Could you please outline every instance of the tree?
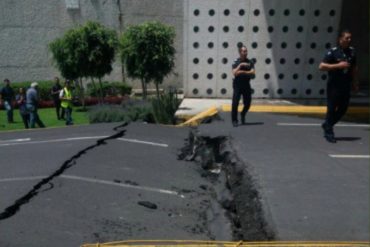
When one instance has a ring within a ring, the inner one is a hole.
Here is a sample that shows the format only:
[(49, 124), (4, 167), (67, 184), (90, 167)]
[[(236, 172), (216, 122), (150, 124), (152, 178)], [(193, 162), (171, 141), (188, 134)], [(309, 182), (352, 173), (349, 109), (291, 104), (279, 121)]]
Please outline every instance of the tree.
[(156, 86), (157, 97), (159, 100), (159, 84), (161, 84), (166, 76), (171, 72), (174, 66), (174, 62), (175, 50), (173, 46), (175, 35), (175, 30), (173, 27), (157, 22), (147, 22), (139, 25), (129, 27), (123, 34), (120, 39), (120, 50), (122, 63), (125, 64), (128, 76), (134, 79), (138, 79), (141, 81), (143, 92), (143, 98), (146, 99), (147, 93), (147, 84), (153, 80)]
[(53, 57), (54, 63), (61, 74), (65, 78), (69, 80), (77, 80), (79, 83), (79, 94), (81, 98), (83, 107), (85, 109), (84, 92), (82, 82), (83, 73), (81, 73), (81, 70), (83, 55), (85, 53), (85, 49), (83, 45), (83, 38), (80, 32), (76, 29), (73, 29), (66, 32), (64, 36), (55, 40), (49, 44), (49, 48), (52, 53)]
[(65, 35), (49, 44), (49, 47), (53, 55), (56, 66), (64, 78), (69, 79), (79, 79), (82, 88), (82, 78), (90, 78), (95, 88), (94, 78), (98, 78), (100, 87), (100, 95), (102, 99), (102, 87), (101, 78), (112, 71), (112, 64), (114, 60), (116, 48), (118, 44), (118, 40), (115, 31), (107, 28), (96, 22), (88, 22), (84, 25), (67, 31)]

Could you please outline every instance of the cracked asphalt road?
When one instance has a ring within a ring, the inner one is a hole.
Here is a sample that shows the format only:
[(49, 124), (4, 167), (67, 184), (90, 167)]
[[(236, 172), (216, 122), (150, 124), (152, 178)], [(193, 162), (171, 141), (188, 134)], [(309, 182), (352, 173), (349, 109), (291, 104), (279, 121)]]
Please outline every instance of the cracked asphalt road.
[[(75, 159), (75, 164), (69, 167), (39, 188), (36, 194), (27, 201), (20, 201), (23, 203), (15, 214), (0, 220), (0, 246), (78, 246), (84, 243), (104, 242), (131, 239), (211, 239), (213, 235), (206, 230), (205, 213), (211, 202), (210, 192), (203, 189), (212, 187), (208, 182), (202, 179), (193, 163), (176, 160), (178, 150), (183, 146), (189, 130), (155, 125), (132, 124), (126, 127), (126, 133), (122, 138), (107, 140), (104, 145), (99, 145), (87, 150)], [(66, 161), (87, 147), (95, 145), (98, 137), (110, 136), (118, 133), (112, 129), (119, 124), (102, 124), (59, 129), (51, 129), (5, 133), (0, 134), (1, 175), (0, 180), (0, 213), (32, 190), (36, 184), (57, 171)], [(18, 139), (31, 138), (26, 141)]]
[[(13, 215), (0, 221), (0, 247), (27, 246), (78, 246), (84, 243), (102, 242), (132, 239), (157, 239), (232, 240), (228, 219), (213, 217), (224, 213), (217, 208), (217, 190), (225, 185), (225, 181), (211, 181), (201, 175), (200, 167), (194, 163), (177, 160), (178, 150), (184, 146), (190, 129), (138, 123), (127, 125), (125, 135), (83, 152), (73, 165), (62, 174), (44, 184), (30, 201), (23, 201), (20, 209)], [(223, 120), (201, 125), (197, 130), (200, 136), (207, 137), (226, 136), (231, 144), (233, 153), (252, 177), (252, 181), (258, 190), (265, 218), (278, 240), (339, 241), (369, 241), (369, 125), (343, 123), (337, 129), (338, 143), (334, 145), (323, 140), (319, 119), (257, 113), (249, 113), (247, 120), (248, 124), (234, 129), (230, 123), (230, 114), (220, 114)], [(119, 124), (101, 124), (85, 126), (76, 126), (69, 128), (0, 133), (0, 214), (30, 191), (38, 183), (58, 170), (66, 161), (87, 147), (95, 145), (98, 139), (110, 137), (118, 132), (112, 129)], [(248, 199), (239, 197), (241, 208)]]

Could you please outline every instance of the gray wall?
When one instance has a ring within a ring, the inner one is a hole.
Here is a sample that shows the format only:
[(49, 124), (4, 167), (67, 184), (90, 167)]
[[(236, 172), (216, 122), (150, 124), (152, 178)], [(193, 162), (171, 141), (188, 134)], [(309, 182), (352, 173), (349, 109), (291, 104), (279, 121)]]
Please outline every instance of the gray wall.
[[(249, 58), (255, 59), (256, 77), (251, 82), (254, 97), (261, 98), (324, 98), (326, 94), (326, 73), (318, 70), (319, 64), (328, 48), (334, 45), (339, 27), (341, 12), (342, 0), (201, 0), (186, 0), (186, 9), (185, 21), (186, 31), (185, 46), (187, 63), (184, 69), (185, 73), (185, 92), (187, 97), (228, 98), (232, 97), (232, 79), (231, 66), (234, 60), (239, 57), (236, 44), (241, 43), (247, 45)], [(209, 63), (210, 58), (213, 62)]]
[[(176, 67), (173, 74), (166, 79), (165, 86), (187, 87), (187, 63), (191, 63), (190, 54), (191, 50), (185, 49), (188, 41), (184, 34), (192, 31), (188, 18), (185, 14), (187, 9), (186, 0), (29, 0), (25, 1), (7, 0), (0, 0), (0, 79), (7, 78), (14, 82), (19, 81), (49, 80), (59, 75), (57, 70), (52, 66), (51, 55), (47, 48), (48, 43), (58, 37), (62, 36), (66, 30), (89, 20), (98, 21), (120, 33), (128, 26), (150, 20), (158, 20), (174, 26), (177, 32), (175, 47), (177, 51), (176, 62)], [(319, 80), (292, 82), (298, 84), (293, 87), (291, 83), (277, 78), (281, 66), (276, 61), (291, 48), (295, 46), (296, 39), (305, 43), (315, 42), (319, 45), (315, 50), (315, 58), (321, 58), (325, 50), (322, 46), (328, 42), (334, 41), (328, 36), (321, 40), (315, 41), (315, 35), (307, 35), (311, 40), (306, 40), (304, 36), (307, 29), (302, 33), (293, 33), (297, 25), (301, 25), (309, 27), (322, 19), (318, 18), (307, 19), (301, 24), (294, 19), (298, 9), (306, 9), (309, 13), (320, 8), (324, 14), (331, 8), (328, 0), (243, 0), (247, 5), (246, 9), (251, 19), (246, 22), (245, 32), (249, 32), (250, 43), (247, 43), (250, 50), (250, 55), (258, 59), (258, 76), (254, 82), (256, 89), (255, 97), (325, 97), (321, 90), (325, 88), (325, 81)], [(343, 0), (343, 8), (340, 27), (349, 27), (354, 33), (354, 44), (359, 52), (360, 78), (364, 87), (368, 85), (369, 49), (368, 14), (369, 4), (368, 0)], [(314, 78), (319, 76), (315, 65), (307, 65), (308, 54), (302, 51), (302, 61), (307, 69), (301, 69), (302, 79), (306, 73), (313, 73)], [(230, 97), (230, 89), (227, 94), (207, 95), (207, 89), (214, 87), (206, 80), (201, 82), (199, 88), (206, 97)], [(116, 62), (112, 73), (105, 80), (122, 80), (122, 72), (120, 63)], [(265, 44), (269, 39), (275, 47), (284, 41), (288, 43), (287, 51), (267, 50)], [(265, 80), (262, 71), (267, 68), (263, 61), (270, 56), (273, 61), (270, 65), (270, 80)], [(269, 25), (273, 25), (278, 32), (274, 32), (269, 36), (263, 35), (267, 40), (260, 40), (262, 31)], [(213, 88), (213, 92), (219, 92), (230, 83), (230, 73), (226, 81), (222, 81)], [(222, 9), (238, 4), (239, 0), (224, 0), (219, 3)], [(231, 60), (237, 55), (232, 43), (228, 54), (219, 53), (219, 57), (228, 56)], [(67, 9), (66, 4), (70, 1), (79, 2), (79, 9)], [(287, 63), (285, 78), (291, 78), (292, 74), (291, 70), (295, 65)], [(290, 17), (276, 18), (285, 9), (291, 9)], [(257, 19), (248, 9), (260, 8), (261, 14)], [(261, 15), (273, 8), (278, 11), (274, 17)], [(288, 34), (281, 33), (281, 28), (284, 24), (290, 27)], [(249, 44), (256, 40), (260, 46), (254, 50)], [(310, 88), (313, 83), (314, 94), (306, 95), (306, 90)], [(319, 22), (326, 23), (321, 29), (319, 33), (330, 24), (336, 29), (335, 23)], [(253, 33), (252, 29), (255, 25), (260, 27), (260, 33)], [(136, 87), (140, 89), (140, 83), (126, 79)], [(230, 37), (230, 42), (237, 41), (238, 36)], [(289, 94), (294, 88), (299, 92), (295, 95)], [(279, 88), (283, 90), (284, 94), (277, 94)], [(229, 73), (229, 63), (226, 70), (221, 73)], [(217, 25), (224, 26), (220, 18)], [(200, 0), (193, 3), (197, 4), (206, 1)], [(270, 89), (267, 94), (263, 93), (266, 89)], [(195, 87), (188, 88), (191, 93)], [(207, 29), (209, 24), (202, 23)], [(233, 18), (239, 18), (237, 13)], [(336, 2), (342, 0), (330, 0)], [(303, 3), (300, 7), (298, 2)]]
[[(176, 68), (173, 75), (166, 79), (165, 85), (173, 85), (182, 88), (182, 61), (183, 9), (181, 0), (159, 0), (155, 1), (145, 0), (136, 1), (132, 0), (79, 0), (79, 9), (67, 9), (66, 4), (69, 0), (30, 0), (24, 1), (0, 0), (0, 7), (0, 78), (9, 78), (12, 82), (22, 81), (49, 80), (59, 75), (57, 70), (52, 65), (51, 55), (46, 46), (54, 39), (62, 36), (66, 30), (89, 20), (99, 21), (106, 26), (115, 29), (118, 33), (129, 25), (151, 20), (158, 20), (175, 27), (177, 34), (175, 47), (177, 51), (176, 62)], [(104, 79), (111, 80), (122, 80), (122, 72), (120, 63), (116, 62), (112, 73)], [(139, 86), (138, 82), (134, 86)]]
[(353, 45), (357, 51), (359, 71), (359, 79), (361, 83), (361, 88), (369, 88), (369, 0), (359, 0), (355, 1), (349, 0), (343, 0), (343, 7), (341, 23), (340, 25), (342, 29), (349, 29), (353, 34)]

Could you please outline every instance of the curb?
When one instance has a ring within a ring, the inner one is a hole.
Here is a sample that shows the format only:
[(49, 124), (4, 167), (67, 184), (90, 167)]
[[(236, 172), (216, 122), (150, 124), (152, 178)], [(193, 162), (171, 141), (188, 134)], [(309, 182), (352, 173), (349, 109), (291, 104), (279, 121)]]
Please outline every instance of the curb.
[[(180, 127), (189, 126), (195, 126), (199, 125), (202, 120), (208, 117), (211, 117), (217, 114), (218, 113), (218, 109), (214, 106), (215, 107), (212, 107), (191, 117), (186, 121), (185, 122), (178, 125), (176, 125)], [(185, 116), (184, 114), (183, 116)]]
[[(250, 107), (249, 112), (256, 112), (275, 113), (298, 114), (326, 114), (326, 106), (294, 106), (272, 105), (254, 105)], [(216, 115), (219, 111), (226, 112), (231, 112), (231, 104), (220, 105), (219, 109), (215, 106), (197, 114), (191, 115), (184, 114), (176, 116), (180, 119), (186, 120), (185, 122), (177, 125), (178, 127), (191, 126), (196, 126), (200, 124), (203, 119)], [(347, 111), (347, 114), (365, 114), (370, 115), (369, 107), (365, 106), (350, 106)], [(241, 112), (243, 108), (243, 105), (239, 105), (238, 112)]]
[(173, 240), (131, 240), (126, 241), (121, 241), (106, 243), (84, 244), (80, 247), (95, 247), (102, 246), (110, 247), (108, 246), (123, 247), (171, 247), (175, 246), (180, 247), (360, 247), (364, 247), (369, 246), (369, 242), (364, 242), (346, 241), (344, 242), (334, 241), (273, 241), (269, 242), (265, 241), (256, 242), (241, 241), (237, 242), (215, 241), (174, 240)]
[[(252, 106), (251, 106), (249, 111), (252, 112), (259, 112), (282, 113), (290, 113), (311, 114), (325, 114), (327, 109), (326, 106), (298, 106), (264, 105), (254, 105)], [(353, 106), (348, 108), (347, 113), (358, 114), (369, 114), (369, 107)], [(231, 112), (231, 105), (222, 105), (221, 107), (222, 111), (227, 112)], [(239, 113), (242, 109), (243, 107), (241, 104), (238, 108)]]

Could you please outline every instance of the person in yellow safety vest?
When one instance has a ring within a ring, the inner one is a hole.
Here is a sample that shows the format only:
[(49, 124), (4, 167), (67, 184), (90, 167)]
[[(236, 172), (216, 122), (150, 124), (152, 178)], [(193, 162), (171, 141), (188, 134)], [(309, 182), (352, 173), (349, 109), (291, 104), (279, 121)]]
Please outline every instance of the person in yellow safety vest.
[(60, 91), (59, 97), (61, 101), (61, 107), (65, 110), (66, 124), (67, 125), (73, 125), (72, 115), (72, 111), (73, 105), (72, 99), (71, 81), (67, 80), (66, 79), (64, 88)]

